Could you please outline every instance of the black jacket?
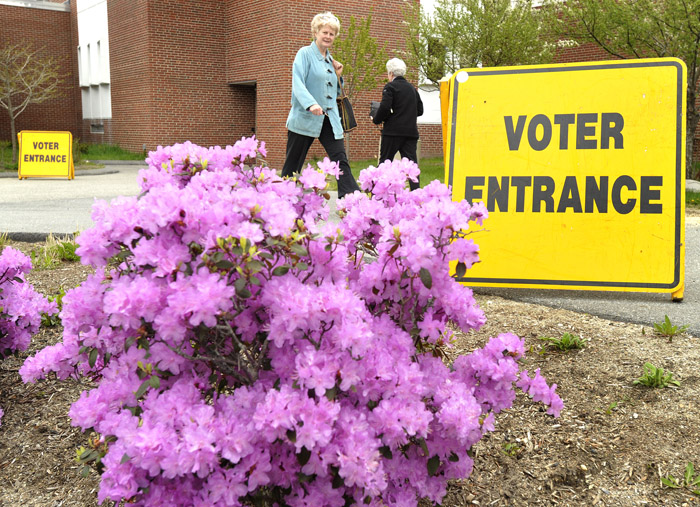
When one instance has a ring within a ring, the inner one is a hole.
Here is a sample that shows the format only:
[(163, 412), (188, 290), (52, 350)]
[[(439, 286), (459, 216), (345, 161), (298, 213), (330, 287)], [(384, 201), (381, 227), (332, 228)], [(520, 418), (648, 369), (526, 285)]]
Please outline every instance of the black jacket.
[(423, 104), (417, 89), (402, 76), (397, 76), (390, 82), (386, 84), (383, 90), (381, 103), (373, 120), (375, 124), (385, 123), (381, 135), (392, 136), (399, 136), (413, 138), (418, 138), (417, 117), (423, 115)]

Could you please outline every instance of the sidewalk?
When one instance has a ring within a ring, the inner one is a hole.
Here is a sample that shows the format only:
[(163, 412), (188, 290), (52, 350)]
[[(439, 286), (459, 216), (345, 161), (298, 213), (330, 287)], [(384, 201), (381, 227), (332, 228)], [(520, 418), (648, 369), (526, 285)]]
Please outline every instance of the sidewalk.
[[(146, 165), (141, 161), (95, 161), (106, 165), (101, 169), (77, 170), (73, 180), (54, 178), (49, 179), (35, 178), (19, 180), (16, 173), (0, 173), (0, 234), (5, 233), (12, 239), (20, 241), (42, 241), (50, 234), (64, 236), (92, 227), (91, 210), (95, 199), (110, 200), (119, 196), (137, 195), (139, 191), (137, 180), (138, 171)], [(686, 188), (700, 193), (700, 182), (693, 180), (686, 180)]]
[(95, 199), (110, 200), (121, 195), (138, 195), (137, 172), (146, 165), (142, 162), (137, 164), (121, 163), (109, 164), (101, 169), (76, 171), (74, 180), (54, 178), (34, 178), (19, 180), (16, 173), (0, 179), (0, 233), (7, 233), (10, 239), (21, 241), (42, 241), (50, 234), (61, 236), (69, 235), (86, 229), (92, 226), (91, 211)]
[[(56, 236), (68, 236), (92, 227), (91, 210), (96, 199), (109, 201), (119, 196), (131, 196), (139, 194), (138, 172), (147, 165), (141, 161), (99, 161), (106, 166), (100, 169), (76, 170), (74, 180), (55, 178), (32, 178), (19, 180), (16, 173), (0, 173), (0, 234), (6, 233), (11, 240), (31, 242), (44, 241), (49, 234)], [(336, 192), (331, 192), (331, 206), (334, 207)]]

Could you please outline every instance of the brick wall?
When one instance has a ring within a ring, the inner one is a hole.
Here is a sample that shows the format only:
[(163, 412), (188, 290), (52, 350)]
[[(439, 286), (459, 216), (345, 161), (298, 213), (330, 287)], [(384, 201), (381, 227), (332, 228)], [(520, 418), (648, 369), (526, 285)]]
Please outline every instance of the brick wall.
[[(291, 92), (291, 69), (294, 57), (297, 51), (311, 42), (310, 23), (314, 15), (329, 9), (328, 2), (287, 0), (239, 0), (226, 2), (225, 13), (226, 24), (229, 28), (226, 41), (226, 79), (231, 83), (256, 82), (257, 103), (255, 132), (259, 138), (265, 141), (268, 151), (268, 162), (274, 167), (281, 167), (284, 160), (287, 133), (285, 125), (290, 106)], [(386, 42), (390, 57), (397, 56), (396, 50), (403, 46), (403, 41), (397, 38), (398, 28), (401, 18), (401, 1), (389, 1), (353, 0), (334, 6), (333, 11), (340, 19), (349, 21), (351, 13), (357, 18), (366, 16), (371, 6), (373, 10), (371, 33), (381, 43)], [(354, 159), (370, 159), (378, 154), (379, 132), (368, 118), (369, 101), (381, 99), (382, 84), (378, 84), (375, 90), (361, 94), (354, 105), (359, 127), (346, 138), (349, 156)], [(308, 156), (322, 157), (326, 154), (316, 140)]]
[[(23, 29), (36, 40), (47, 37), (52, 48), (67, 58), (66, 71), (72, 79), (60, 107), (38, 110), (34, 118), (45, 120), (35, 128), (69, 129), (84, 142), (115, 143), (133, 151), (189, 140), (202, 145), (231, 144), (241, 137), (255, 134), (267, 143), (270, 165), (282, 166), (286, 144), (286, 119), (289, 109), (291, 90), (291, 66), (297, 50), (311, 41), (310, 22), (314, 15), (329, 8), (326, 2), (287, 0), (231, 0), (214, 2), (206, 0), (110, 0), (108, 4), (112, 119), (104, 122), (104, 134), (91, 134), (89, 120), (82, 120), (77, 70), (77, 16), (75, 12), (60, 12), (0, 6), (0, 18), (16, 20), (10, 26)], [(351, 13), (360, 18), (373, 9), (372, 35), (388, 45), (389, 57), (397, 56), (404, 42), (397, 38), (397, 28), (402, 18), (400, 1), (349, 0), (334, 12), (342, 19), (349, 21)], [(373, 158), (378, 150), (379, 132), (367, 117), (368, 101), (381, 98), (381, 82), (375, 89), (360, 95), (355, 104), (359, 127), (348, 138), (348, 152), (352, 158)], [(324, 156), (319, 143), (315, 143), (310, 156)], [(50, 39), (61, 35), (60, 44)], [(0, 28), (0, 34), (7, 36), (5, 28)], [(60, 109), (61, 121), (55, 116)]]
[(152, 108), (151, 69), (148, 6), (148, 0), (111, 0), (107, 4), (109, 27), (110, 67), (110, 84), (112, 108), (112, 119), (111, 126), (114, 142), (127, 149), (140, 150), (150, 137), (152, 124)]
[(420, 157), (434, 157), (443, 155), (443, 148), (442, 125), (438, 124), (419, 124), (419, 131), (421, 148), (420, 149)]
[(560, 48), (557, 53), (554, 59), (555, 63), (569, 63), (584, 62), (616, 59), (597, 45), (591, 43), (587, 43), (579, 46)]
[[(77, 76), (77, 65), (72, 37), (71, 13), (67, 11), (48, 10), (9, 5), (0, 5), (0, 46), (10, 45), (25, 42), (40, 50), (41, 54), (56, 58), (61, 64), (60, 72), (65, 78), (61, 87), (62, 93), (60, 97), (38, 104), (31, 104), (16, 120), (17, 132), (24, 130), (46, 130), (69, 131), (75, 136), (80, 136), (78, 123), (80, 104), (76, 102)], [(10, 140), (10, 120), (6, 109), (0, 109), (0, 139)]]
[(225, 3), (202, 0), (183, 2), (172, 0), (109, 0), (108, 6), (112, 103), (114, 141), (127, 149), (140, 151), (144, 144), (149, 151), (157, 146), (189, 141), (203, 145), (226, 145), (235, 141), (231, 132), (250, 130), (250, 120), (243, 128), (238, 115), (238, 128), (234, 119), (234, 109), (241, 106), (236, 99), (242, 97), (245, 102), (250, 103), (250, 91), (233, 90), (225, 80), (225, 40), (229, 32), (222, 21)]

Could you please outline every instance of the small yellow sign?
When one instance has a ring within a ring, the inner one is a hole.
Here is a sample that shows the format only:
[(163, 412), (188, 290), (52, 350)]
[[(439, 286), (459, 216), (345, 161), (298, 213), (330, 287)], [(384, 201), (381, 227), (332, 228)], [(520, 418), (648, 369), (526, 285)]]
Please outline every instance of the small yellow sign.
[(672, 292), (675, 299), (682, 299), (684, 267), (686, 67), (681, 60), (671, 58), (459, 70), (443, 87), (449, 91), (449, 100), (444, 117), (446, 180), (453, 188), (453, 200), (483, 201), (490, 213), (482, 229), (471, 236), (480, 247), (480, 262), (458, 280), (469, 285), (653, 292)]
[(74, 179), (74, 169), (72, 155), (72, 136), (71, 132), (51, 131), (22, 131), (18, 134), (19, 144), (19, 156), (18, 173), (19, 179), (34, 177), (64, 177), (70, 179)]

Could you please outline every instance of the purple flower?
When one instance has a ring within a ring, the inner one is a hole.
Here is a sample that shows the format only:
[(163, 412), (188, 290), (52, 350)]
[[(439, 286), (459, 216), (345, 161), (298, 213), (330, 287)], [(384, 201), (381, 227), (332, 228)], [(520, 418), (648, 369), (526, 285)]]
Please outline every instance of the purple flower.
[[(483, 205), (452, 201), (450, 189), (436, 181), (410, 193), (405, 181), (419, 176), (417, 165), (404, 159), (365, 169), (358, 179), (365, 192), (347, 195), (339, 205), (341, 222), (332, 224), (325, 194), (326, 176), (338, 174), (338, 166), (327, 159), (291, 179), (282, 179), (274, 169), (260, 165), (265, 145), (250, 137), (232, 146), (205, 148), (186, 142), (152, 151), (139, 177), (143, 195), (94, 204), (94, 226), (78, 237), (80, 256), (97, 271), (63, 299), (64, 340), (26, 360), (20, 372), (25, 381), (34, 381), (54, 371), (58, 377), (89, 376), (95, 383), (70, 407), (72, 424), (99, 434), (105, 455), (98, 499), (137, 505), (242, 505), (272, 493), (291, 506), (345, 505), (348, 500), (367, 505), (416, 505), (419, 497), (441, 502), (449, 479), (469, 476), (473, 463), (467, 452), (495, 425), (495, 415), (513, 404), (516, 384), (558, 416), (562, 401), (540, 375), (530, 379), (517, 362), (524, 354), (523, 340), (505, 333), (449, 365), (438, 358), (452, 337), (448, 324), (466, 331), (481, 327), (486, 320), (471, 291), (450, 276), (450, 262), (461, 261), (468, 268), (478, 260), (478, 246), (464, 236), (488, 215)], [(29, 303), (30, 293), (0, 280), (0, 305), (14, 328), (13, 343), (23, 346), (41, 302)], [(27, 268), (25, 259), (11, 252), (0, 257), (19, 275)]]

